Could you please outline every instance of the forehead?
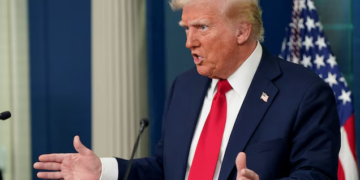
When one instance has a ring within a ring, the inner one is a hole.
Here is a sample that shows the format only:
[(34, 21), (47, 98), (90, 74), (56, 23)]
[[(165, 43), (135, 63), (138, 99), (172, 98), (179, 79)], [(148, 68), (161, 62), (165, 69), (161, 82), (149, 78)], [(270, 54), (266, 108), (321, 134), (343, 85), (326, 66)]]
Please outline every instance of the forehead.
[(207, 0), (203, 1), (199, 0), (201, 1), (196, 1), (187, 5), (183, 7), (182, 18), (181, 24), (182, 23), (189, 23), (192, 21), (200, 21), (198, 20), (205, 21), (214, 21), (215, 19), (219, 19), (221, 16), (221, 7), (217, 0)]

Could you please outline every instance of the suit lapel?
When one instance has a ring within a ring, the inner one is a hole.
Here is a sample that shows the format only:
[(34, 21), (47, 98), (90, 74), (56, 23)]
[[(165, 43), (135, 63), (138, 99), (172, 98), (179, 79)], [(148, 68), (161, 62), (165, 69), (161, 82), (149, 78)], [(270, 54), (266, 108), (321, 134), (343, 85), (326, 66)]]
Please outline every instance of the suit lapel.
[(211, 79), (197, 74), (192, 81), (187, 82), (186, 86), (187, 88), (182, 92), (186, 95), (182, 97), (182, 101), (181, 112), (187, 112), (182, 114), (177, 117), (177, 122), (179, 122), (176, 129), (176, 134), (182, 138), (178, 138), (179, 142), (175, 143), (179, 146), (172, 147), (175, 156), (177, 156), (176, 159), (181, 162), (176, 163), (179, 174), (175, 176), (180, 178), (178, 179), (184, 179), (185, 177), (187, 165), (189, 151), (196, 126), (208, 88), (210, 87)]
[[(219, 180), (223, 180), (227, 179), (230, 173), (235, 166), (235, 160), (239, 152), (243, 151), (247, 143), (256, 129), (258, 125), (261, 121), (264, 115), (277, 95), (278, 90), (276, 86), (271, 81), (281, 74), (278, 64), (277, 59), (271, 56), (271, 54), (263, 47), (263, 53), (261, 61), (253, 79), (236, 120), (227, 146), (224, 158), (222, 164)], [(266, 102), (260, 98), (263, 92), (267, 94), (269, 98)]]

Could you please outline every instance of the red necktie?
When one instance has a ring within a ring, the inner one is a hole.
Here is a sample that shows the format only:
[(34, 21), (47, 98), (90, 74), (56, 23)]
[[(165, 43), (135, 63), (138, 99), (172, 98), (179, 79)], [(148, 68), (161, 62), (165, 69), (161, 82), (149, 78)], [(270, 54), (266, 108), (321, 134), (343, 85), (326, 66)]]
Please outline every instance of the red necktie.
[(226, 122), (227, 106), (226, 98), (225, 93), (232, 89), (231, 85), (229, 84), (227, 80), (219, 80), (217, 92), (214, 97), (212, 103), (211, 109), (201, 133), (191, 167), (188, 180), (212, 180), (214, 174), (218, 159), (223, 135)]

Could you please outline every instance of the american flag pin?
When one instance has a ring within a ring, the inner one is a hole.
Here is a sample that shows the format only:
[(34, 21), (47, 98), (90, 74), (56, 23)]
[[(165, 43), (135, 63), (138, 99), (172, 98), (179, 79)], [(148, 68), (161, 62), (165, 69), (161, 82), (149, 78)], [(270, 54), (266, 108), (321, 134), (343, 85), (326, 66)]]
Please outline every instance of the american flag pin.
[(267, 102), (269, 97), (265, 92), (263, 92), (260, 98), (261, 99), (265, 102)]

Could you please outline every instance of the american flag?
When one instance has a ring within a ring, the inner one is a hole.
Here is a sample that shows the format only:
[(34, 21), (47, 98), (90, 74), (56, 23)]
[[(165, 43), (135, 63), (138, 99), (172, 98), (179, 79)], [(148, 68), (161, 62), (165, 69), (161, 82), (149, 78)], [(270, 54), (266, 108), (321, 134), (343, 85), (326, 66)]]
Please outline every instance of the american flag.
[(265, 102), (267, 102), (269, 97), (266, 93), (263, 92), (260, 98), (261, 99)]
[(287, 34), (284, 40), (280, 57), (292, 62), (301, 64), (305, 67), (312, 69), (316, 73), (333, 89), (337, 103), (337, 108), (340, 119), (341, 129), (341, 147), (339, 155), (338, 180), (355, 180), (359, 179), (358, 175), (356, 151), (355, 147), (355, 135), (354, 116), (351, 92), (346, 81), (339, 68), (336, 61), (336, 57), (332, 52), (329, 43), (326, 38), (313, 1), (311, 0), (294, 0), (293, 2), (292, 21), (287, 29)]

